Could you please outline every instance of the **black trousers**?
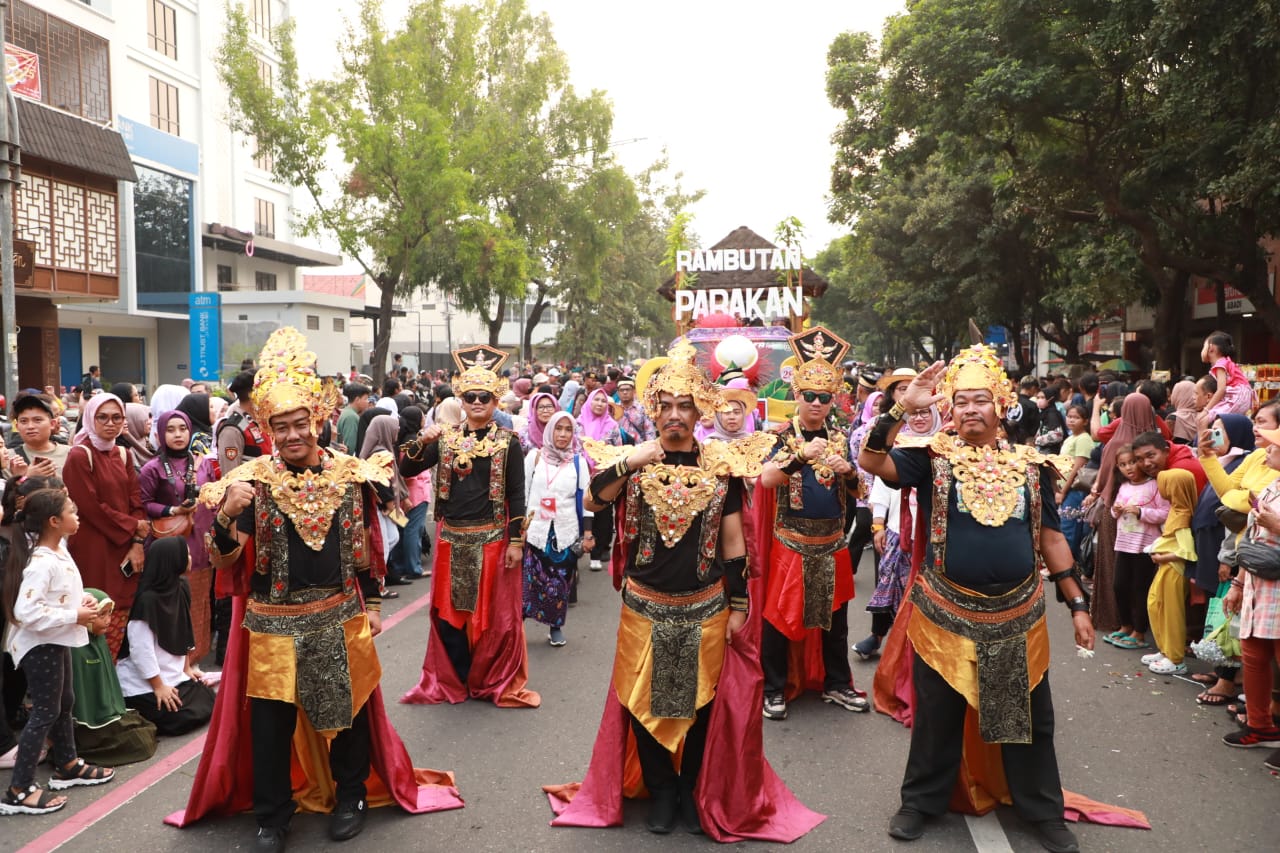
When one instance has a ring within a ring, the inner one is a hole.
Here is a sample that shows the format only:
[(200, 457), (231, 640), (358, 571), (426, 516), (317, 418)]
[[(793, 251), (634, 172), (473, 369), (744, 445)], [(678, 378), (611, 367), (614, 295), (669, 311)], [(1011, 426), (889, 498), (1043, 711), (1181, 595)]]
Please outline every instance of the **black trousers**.
[[(946, 812), (961, 764), (966, 700), (949, 685), (942, 676), (915, 654), (913, 664), (915, 709), (908, 760), (901, 791), (902, 806), (932, 817)], [(1031, 694), (1032, 744), (1002, 744), (1002, 761), (1015, 809), (1025, 819), (1032, 822), (1063, 819), (1064, 805), (1054, 743), (1054, 715), (1047, 673)]]
[(715, 699), (697, 711), (695, 721), (685, 735), (681, 771), (678, 775), (674, 769), (673, 754), (655, 739), (637, 718), (629, 714), (632, 729), (636, 740), (638, 757), (645, 786), (651, 794), (675, 788), (678, 784), (690, 791), (695, 784), (703, 762), (709, 720)]
[(1121, 624), (1131, 624), (1134, 630), (1145, 634), (1151, 629), (1147, 607), (1147, 596), (1158, 568), (1149, 555), (1142, 553), (1129, 553), (1116, 551), (1115, 556), (1113, 589)]
[(466, 630), (456, 628), (445, 620), (437, 617), (433, 617), (438, 636), (442, 643), (447, 656), (454, 668), (460, 681), (465, 685), (468, 680), (470, 667), (472, 662), (472, 655)]
[(595, 560), (608, 561), (610, 558), (613, 540), (614, 528), (614, 505), (610, 504), (604, 508), (595, 512), (591, 524), (591, 530), (595, 540), (595, 544), (590, 553), (590, 559)]
[[(855, 523), (849, 537), (848, 546), (854, 575), (857, 572), (865, 547), (872, 542), (873, 532), (871, 528), (873, 517), (870, 507), (857, 507), (854, 513)], [(873, 560), (878, 563), (878, 554), (873, 550)]]
[[(852, 676), (848, 653), (848, 601), (832, 612), (832, 629), (822, 631), (822, 654), (824, 666), (823, 690), (852, 686)], [(763, 620), (761, 655), (765, 694), (784, 692), (788, 675), (788, 653), (790, 641), (767, 620)]]
[(27, 677), (28, 692), (32, 702), (30, 717), (18, 737), (18, 751), (12, 777), (12, 787), (25, 789), (35, 781), (35, 771), (41, 750), (48, 737), (53, 743), (52, 756), (56, 766), (65, 767), (76, 759), (73, 716), (74, 694), (70, 649), (65, 645), (41, 644), (28, 651), (22, 659), (21, 666)]
[[(253, 810), (260, 827), (286, 827), (298, 804), (292, 799), (291, 768), (291, 743), (297, 721), (297, 707), (290, 703), (256, 698), (250, 700), (250, 715), (254, 769)], [(330, 743), (330, 767), (336, 786), (336, 801), (343, 803), (365, 798), (370, 765), (370, 731), (366, 707), (353, 720), (351, 728), (339, 732)]]

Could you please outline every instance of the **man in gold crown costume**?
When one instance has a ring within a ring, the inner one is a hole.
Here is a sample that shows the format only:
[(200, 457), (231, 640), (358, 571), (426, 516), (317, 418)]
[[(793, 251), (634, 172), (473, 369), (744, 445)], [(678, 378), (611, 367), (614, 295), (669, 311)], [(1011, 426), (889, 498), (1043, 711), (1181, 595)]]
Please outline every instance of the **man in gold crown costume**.
[(318, 448), (319, 431), (339, 398), (335, 387), (321, 383), (303, 337), (293, 328), (282, 328), (271, 335), (262, 351), (252, 393), (253, 408), (272, 436), (274, 454), (252, 458), (201, 491), (201, 501), (218, 510), (209, 542), (220, 590), (233, 596), (233, 633), (209, 735), (186, 811), (168, 819), (183, 826), (207, 814), (238, 813), (252, 808), (259, 826), (255, 850), (282, 851), (293, 811), (332, 812), (328, 833), (335, 840), (351, 839), (362, 830), (368, 806), (395, 803), (414, 813), (462, 806), (449, 774), (414, 769), (383, 708), (379, 686), (381, 669), (372, 637), (381, 630), (378, 578), (385, 574), (376, 522), (366, 526), (378, 506), (392, 502), (389, 454), (363, 460)]
[(452, 384), (464, 408), (465, 422), (454, 426), (432, 425), (418, 438), (404, 446), (399, 470), (406, 478), (434, 468), (435, 512), (439, 525), (432, 589), (430, 633), (419, 684), (401, 699), (410, 703), (460, 703), (470, 698), (491, 700), (500, 707), (525, 708), (539, 706), (540, 696), (527, 688), (527, 658), (522, 609), (522, 562), (525, 513), (524, 461), (518, 437), (492, 420), (500, 398), (509, 391), (508, 381), (495, 373), (508, 354), (484, 345), (454, 352), (460, 373)]
[[(853, 568), (844, 533), (847, 499), (856, 497), (860, 483), (849, 457), (848, 436), (828, 420), (835, 397), (844, 384), (840, 363), (850, 345), (823, 327), (815, 327), (790, 339), (797, 362), (790, 382), (798, 414), (774, 434), (773, 454), (760, 476), (762, 525), (771, 524), (771, 535), (761, 536), (766, 565), (761, 663), (764, 676), (763, 714), (768, 719), (781, 720), (787, 717), (786, 700), (808, 687), (822, 690), (822, 700), (855, 712), (870, 711), (869, 701), (853, 689), (848, 646), (848, 603), (854, 596)], [(804, 643), (821, 644), (822, 672), (805, 672)]]
[[(619, 500), (618, 536), (611, 567), (622, 605), (612, 682), (590, 767), (580, 789), (557, 785), (546, 788), (558, 813), (553, 825), (606, 826), (621, 824), (623, 796), (638, 796), (637, 774), (652, 801), (646, 825), (653, 833), (670, 833), (680, 818), (689, 832), (706, 832), (722, 842), (746, 837), (792, 842), (822, 819), (799, 804), (763, 760), (760, 717), (748, 710), (759, 697), (759, 671), (755, 659), (759, 620), (748, 622), (747, 554), (743, 522), (743, 477), (757, 476), (771, 440), (765, 433), (734, 441), (697, 443), (693, 434), (700, 417), (710, 417), (726, 406), (720, 391), (694, 363), (695, 347), (682, 340), (643, 389), (644, 408), (657, 425), (659, 438), (629, 448), (584, 441), (597, 466), (586, 505), (596, 511)], [(627, 765), (631, 754), (638, 759), (640, 774)]]
[[(1049, 649), (1041, 565), (1070, 609), (1077, 645), (1092, 650), (1094, 638), (1086, 600), (1073, 568), (1074, 560), (1060, 529), (1053, 495), (1058, 474), (1047, 458), (1027, 446), (1011, 445), (1001, 431), (1001, 417), (1017, 396), (993, 351), (979, 345), (964, 350), (948, 365), (937, 362), (912, 380), (903, 399), (875, 423), (858, 458), (858, 465), (893, 485), (918, 489), (919, 519), (928, 529), (922, 567), (909, 593), (914, 608), (906, 628), (916, 654), (912, 666), (915, 700), (910, 751), (901, 791), (901, 808), (890, 821), (889, 835), (908, 842), (922, 836), (926, 819), (947, 811), (965, 751), (999, 749), (1001, 762), (984, 762), (982, 756), (969, 755), (965, 765), (996, 773), (1002, 764), (1004, 780), (967, 778), (958, 796), (973, 798), (975, 787), (986, 787), (985, 795), (998, 800), (1005, 781), (1015, 809), (1035, 827), (1044, 848), (1062, 853), (1079, 850), (1076, 838), (1063, 822), (1064, 802), (1053, 741), (1054, 717), (1048, 678)], [(946, 400), (950, 404), (952, 428), (890, 449), (905, 414)], [(975, 715), (980, 742), (965, 737), (966, 714)]]

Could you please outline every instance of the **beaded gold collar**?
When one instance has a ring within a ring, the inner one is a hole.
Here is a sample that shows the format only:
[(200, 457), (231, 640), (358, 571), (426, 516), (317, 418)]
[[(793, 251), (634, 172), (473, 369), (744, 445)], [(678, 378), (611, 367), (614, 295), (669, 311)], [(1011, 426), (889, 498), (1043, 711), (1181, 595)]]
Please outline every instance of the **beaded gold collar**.
[(440, 439), (452, 453), (454, 469), (461, 475), (469, 473), (476, 458), (490, 458), (508, 445), (505, 433), (494, 423), (490, 423), (487, 434), (482, 438), (478, 438), (475, 432), (468, 432), (463, 425), (453, 425), (445, 428)]
[(313, 550), (320, 550), (328, 534), (330, 525), (342, 501), (346, 484), (372, 482), (386, 485), (390, 483), (393, 458), (388, 452), (377, 452), (367, 460), (323, 450), (321, 456), (321, 470), (292, 471), (278, 456), (258, 457), (239, 466), (217, 482), (207, 484), (200, 489), (200, 501), (215, 509), (221, 502), (228, 486), (233, 482), (257, 482), (266, 486), (278, 507), (290, 520), (306, 545)]

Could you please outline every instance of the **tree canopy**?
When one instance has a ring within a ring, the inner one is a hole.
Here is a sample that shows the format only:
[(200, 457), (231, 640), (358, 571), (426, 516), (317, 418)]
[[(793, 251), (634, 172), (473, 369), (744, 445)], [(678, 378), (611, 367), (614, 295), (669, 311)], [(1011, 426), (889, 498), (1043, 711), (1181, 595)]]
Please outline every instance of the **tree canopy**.
[(861, 323), (911, 337), (929, 333), (940, 351), (953, 341), (936, 307), (1007, 327), (1016, 334), (1029, 324), (1073, 356), (1076, 338), (1094, 321), (1140, 299), (1156, 306), (1155, 357), (1162, 366), (1178, 366), (1186, 290), (1192, 275), (1240, 288), (1276, 334), (1280, 334), (1280, 310), (1270, 294), (1262, 238), (1280, 229), (1275, 149), (1280, 123), (1280, 9), (1265, 0), (1226, 0), (1216, 3), (1097, 0), (916, 0), (886, 24), (881, 43), (862, 33), (841, 34), (828, 49), (828, 98), (845, 116), (834, 137), (831, 218), (855, 229), (857, 252), (842, 244), (839, 264), (875, 264), (834, 277), (833, 300), (866, 298), (852, 283), (876, 274), (883, 280)]

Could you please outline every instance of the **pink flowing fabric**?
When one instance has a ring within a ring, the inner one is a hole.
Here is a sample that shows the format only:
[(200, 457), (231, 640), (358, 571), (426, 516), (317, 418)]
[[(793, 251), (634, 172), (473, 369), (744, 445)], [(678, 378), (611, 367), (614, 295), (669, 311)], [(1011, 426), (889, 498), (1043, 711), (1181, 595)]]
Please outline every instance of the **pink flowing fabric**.
[(502, 708), (537, 708), (540, 704), (540, 695), (527, 689), (527, 653), (522, 613), (522, 568), (507, 569), (503, 560), (505, 546), (501, 541), (486, 548), (480, 595), (485, 599), (485, 626), (474, 631), (469, 621), (467, 629), (471, 646), (472, 662), (467, 683), (462, 682), (447, 655), (437, 629), (436, 619), (440, 617), (439, 596), (448, 596), (450, 547), (437, 536), (436, 558), (432, 581), (432, 602), (429, 635), (420, 682), (400, 699), (403, 704), (458, 704), (470, 698), (488, 700)]
[[(759, 664), (760, 608), (752, 608), (747, 623), (728, 648), (709, 723), (704, 765), (694, 792), (706, 835), (719, 842), (750, 840), (791, 843), (821, 823), (826, 817), (803, 806), (764, 758), (762, 732), (763, 679)], [(552, 826), (608, 827), (621, 825), (628, 753), (634, 754), (628, 714), (610, 683), (588, 770), (583, 782), (543, 786), (555, 815)], [(754, 511), (744, 511), (748, 542), (753, 541)], [(753, 557), (752, 573), (759, 573)]]

